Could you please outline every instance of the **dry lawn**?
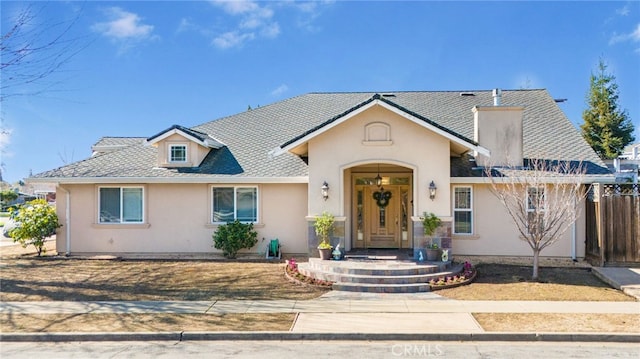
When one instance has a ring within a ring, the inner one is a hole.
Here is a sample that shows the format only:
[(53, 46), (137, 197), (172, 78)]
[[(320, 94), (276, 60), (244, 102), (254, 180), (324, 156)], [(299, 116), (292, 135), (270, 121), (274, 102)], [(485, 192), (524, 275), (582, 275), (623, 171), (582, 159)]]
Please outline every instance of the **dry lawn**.
[(474, 317), (485, 331), (510, 332), (606, 332), (610, 333), (615, 332), (640, 333), (640, 314), (631, 315), (629, 314), (577, 314), (573, 313), (569, 314), (551, 313), (473, 313)]
[(31, 256), (17, 255), (13, 252), (20, 253), (21, 246), (11, 246), (0, 248), (3, 257), (0, 261), (0, 301), (114, 301), (143, 300), (158, 301), (181, 300), (230, 300), (313, 299), (325, 293), (327, 289), (300, 286), (293, 284), (283, 277), (283, 263), (269, 261), (223, 260), (216, 261), (212, 260), (109, 260), (63, 259), (51, 257), (38, 258)]
[(154, 332), (185, 331), (289, 331), (296, 314), (286, 313), (277, 314), (226, 314), (222, 315), (204, 314), (13, 314), (0, 314), (0, 332), (10, 333), (29, 332)]
[(469, 285), (437, 291), (438, 294), (449, 298), (461, 300), (521, 300), (554, 301), (634, 301), (634, 298), (610, 287), (592, 274), (589, 268), (550, 268), (546, 267), (540, 268), (540, 276), (539, 281), (531, 281), (531, 267), (499, 264), (482, 264), (477, 266), (478, 274), (475, 282)]

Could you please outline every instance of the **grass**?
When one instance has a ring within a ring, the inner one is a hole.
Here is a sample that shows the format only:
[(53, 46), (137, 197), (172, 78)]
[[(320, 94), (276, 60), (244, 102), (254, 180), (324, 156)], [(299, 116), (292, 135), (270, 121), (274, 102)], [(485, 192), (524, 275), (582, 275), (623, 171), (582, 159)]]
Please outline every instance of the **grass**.
[(296, 314), (288, 313), (277, 314), (126, 314), (0, 314), (0, 332), (11, 332), (15, 333), (24, 332), (156, 332), (181, 331), (289, 331)]
[(548, 313), (474, 313), (473, 316), (485, 331), (510, 332), (606, 332), (610, 333), (615, 332), (640, 333), (640, 314), (602, 314)]
[(530, 300), (553, 301), (636, 301), (633, 297), (629, 296), (618, 290), (612, 288), (594, 276), (589, 268), (557, 268), (541, 267), (539, 275), (539, 281), (531, 281), (531, 267), (499, 264), (482, 264), (477, 266), (478, 274), (475, 281), (469, 285), (438, 291), (438, 294), (448, 298), (462, 300)]

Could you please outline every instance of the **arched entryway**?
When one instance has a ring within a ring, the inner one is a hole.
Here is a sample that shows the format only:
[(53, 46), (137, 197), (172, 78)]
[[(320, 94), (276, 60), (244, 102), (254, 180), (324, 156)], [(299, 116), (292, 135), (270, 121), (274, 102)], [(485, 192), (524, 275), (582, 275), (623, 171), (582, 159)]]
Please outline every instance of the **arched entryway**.
[(350, 172), (351, 182), (351, 224), (351, 249), (407, 249), (413, 247), (412, 223), (411, 219), (413, 212), (413, 169), (391, 164), (376, 163), (352, 167)]

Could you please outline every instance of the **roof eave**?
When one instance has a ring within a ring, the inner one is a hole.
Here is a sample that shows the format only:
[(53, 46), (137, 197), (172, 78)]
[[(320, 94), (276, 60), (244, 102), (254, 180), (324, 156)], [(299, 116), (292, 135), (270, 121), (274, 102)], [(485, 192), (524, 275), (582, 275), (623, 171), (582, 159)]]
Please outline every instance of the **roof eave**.
[(120, 183), (133, 184), (177, 183), (190, 184), (188, 183), (200, 184), (204, 183), (211, 184), (229, 183), (246, 184), (268, 184), (275, 183), (282, 184), (309, 183), (309, 176), (281, 177), (224, 177), (204, 176), (202, 177), (60, 177), (38, 178), (27, 178), (25, 182), (34, 183), (55, 183), (56, 185), (73, 184), (116, 184)]

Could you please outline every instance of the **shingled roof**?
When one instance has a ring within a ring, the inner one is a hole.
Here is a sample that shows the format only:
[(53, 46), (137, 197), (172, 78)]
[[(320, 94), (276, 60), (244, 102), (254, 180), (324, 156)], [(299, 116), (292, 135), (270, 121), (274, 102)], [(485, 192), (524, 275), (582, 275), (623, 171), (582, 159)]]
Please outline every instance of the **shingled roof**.
[[(277, 156), (271, 155), (271, 151), (304, 136), (311, 131), (376, 97), (397, 108), (447, 131), (457, 137), (473, 143), (473, 106), (493, 106), (492, 90), (475, 91), (395, 92), (390, 95), (382, 96), (372, 92), (328, 93), (311, 93), (291, 98), (269, 105), (212, 121), (187, 129), (194, 133), (213, 137), (226, 146), (212, 150), (199, 167), (182, 169), (157, 168), (157, 148), (139, 143), (36, 175), (31, 178), (62, 179), (103, 179), (123, 179), (180, 181), (180, 179), (210, 181), (297, 181), (301, 181), (308, 176), (307, 165), (302, 158), (288, 152)], [(546, 90), (503, 90), (502, 95), (502, 106), (523, 106), (523, 154), (525, 158), (536, 158), (558, 160), (581, 160), (588, 164), (589, 174), (600, 174), (609, 173), (605, 165), (583, 139)], [(474, 173), (466, 171), (455, 171), (462, 173)]]

